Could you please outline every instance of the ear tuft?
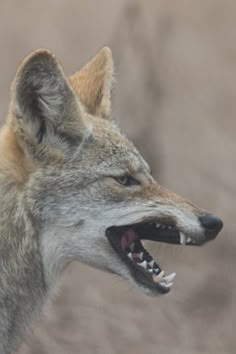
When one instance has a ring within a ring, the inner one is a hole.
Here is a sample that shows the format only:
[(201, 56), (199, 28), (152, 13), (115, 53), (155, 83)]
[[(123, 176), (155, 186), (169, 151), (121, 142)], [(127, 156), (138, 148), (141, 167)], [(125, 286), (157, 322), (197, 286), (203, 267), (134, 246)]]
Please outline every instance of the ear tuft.
[(99, 51), (95, 57), (84, 66), (84, 67), (69, 78), (71, 85), (75, 91), (87, 112), (93, 115), (104, 118), (108, 118), (111, 112), (111, 93), (113, 78), (113, 61), (111, 49), (107, 47), (105, 47)]

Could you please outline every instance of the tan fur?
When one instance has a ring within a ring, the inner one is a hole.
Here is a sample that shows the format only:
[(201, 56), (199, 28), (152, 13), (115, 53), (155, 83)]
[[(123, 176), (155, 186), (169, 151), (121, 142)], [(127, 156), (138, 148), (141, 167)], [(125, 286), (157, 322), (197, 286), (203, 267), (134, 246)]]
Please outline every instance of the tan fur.
[(105, 118), (109, 116), (111, 109), (111, 105), (110, 96), (113, 72), (113, 63), (111, 50), (107, 47), (104, 47), (99, 53), (80, 70), (74, 74), (69, 78), (69, 81), (79, 98), (82, 103), (86, 108), (88, 113), (100, 117)]
[(19, 144), (17, 140), (16, 135), (11, 125), (9, 124), (4, 126), (1, 130), (0, 135), (0, 170), (10, 177), (21, 183), (25, 182), (28, 178), (29, 174), (34, 171), (33, 163), (28, 159)]
[[(150, 168), (134, 146), (121, 131), (114, 120), (100, 118), (109, 118), (111, 107), (111, 94), (113, 63), (110, 49), (104, 47), (87, 65), (68, 79), (55, 56), (46, 50), (38, 50), (28, 56), (21, 65), (13, 82), (8, 118), (0, 133), (0, 320), (0, 354), (12, 354), (21, 342), (32, 322), (42, 311), (44, 303), (51, 298), (63, 270), (72, 262), (76, 260), (106, 271), (120, 275), (150, 294), (157, 295), (167, 293), (173, 284), (173, 275), (165, 276), (158, 264), (153, 261), (152, 269), (147, 269), (147, 253), (144, 248), (141, 257), (142, 263), (136, 262), (128, 252), (134, 250), (131, 244), (141, 247), (141, 239), (151, 237), (152, 241), (182, 244), (199, 245), (216, 237), (223, 225), (220, 219), (210, 215), (210, 221), (215, 222), (209, 226), (209, 214), (157, 184), (150, 172)], [(143, 227), (148, 229), (143, 235)], [(129, 240), (130, 235), (136, 238)]]
[[(111, 51), (108, 47), (105, 47), (89, 62), (83, 67), (68, 79), (72, 87), (82, 103), (87, 112), (103, 118), (107, 117), (110, 113), (111, 109), (110, 96), (113, 72), (113, 63)], [(14, 115), (10, 104), (10, 111), (7, 122), (1, 131), (0, 144), (0, 169), (13, 178), (22, 183), (28, 179), (29, 174), (35, 170), (35, 166), (25, 155), (17, 139), (14, 126), (15, 124)], [(24, 59), (17, 72), (16, 79), (27, 64), (35, 54), (41, 54), (50, 53), (44, 49), (38, 49), (38, 50), (30, 54)], [(54, 155), (53, 157), (57, 162), (63, 160), (63, 158), (59, 151), (54, 151)], [(12, 98), (14, 95), (14, 88), (16, 83), (15, 80), (12, 84)], [(56, 159), (56, 154), (57, 152), (60, 156)], [(54, 59), (58, 64), (58, 61), (54, 55)]]

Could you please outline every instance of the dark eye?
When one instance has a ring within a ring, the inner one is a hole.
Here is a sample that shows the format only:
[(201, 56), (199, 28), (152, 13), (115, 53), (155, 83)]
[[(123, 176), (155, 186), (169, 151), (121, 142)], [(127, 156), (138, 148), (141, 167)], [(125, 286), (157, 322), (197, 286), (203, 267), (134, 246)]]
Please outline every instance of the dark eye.
[(114, 177), (117, 182), (122, 185), (128, 187), (136, 185), (140, 185), (140, 182), (138, 181), (134, 178), (130, 176), (126, 175), (118, 177)]

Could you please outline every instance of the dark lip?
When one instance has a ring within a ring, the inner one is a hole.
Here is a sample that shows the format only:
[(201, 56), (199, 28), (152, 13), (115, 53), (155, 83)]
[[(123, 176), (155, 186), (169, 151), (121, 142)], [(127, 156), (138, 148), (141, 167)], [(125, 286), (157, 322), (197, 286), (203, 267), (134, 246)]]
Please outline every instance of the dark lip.
[[(140, 238), (143, 239), (152, 241), (156, 242), (160, 242), (172, 244), (176, 244), (176, 245), (180, 244), (180, 235), (178, 230), (176, 229), (174, 224), (168, 225), (169, 226), (173, 225), (173, 230), (166, 229), (166, 230), (163, 229), (157, 230), (156, 225), (154, 221), (150, 221), (148, 222), (144, 222), (136, 224), (133, 225), (133, 227), (137, 232), (138, 233)], [(162, 224), (164, 226), (168, 224)]]

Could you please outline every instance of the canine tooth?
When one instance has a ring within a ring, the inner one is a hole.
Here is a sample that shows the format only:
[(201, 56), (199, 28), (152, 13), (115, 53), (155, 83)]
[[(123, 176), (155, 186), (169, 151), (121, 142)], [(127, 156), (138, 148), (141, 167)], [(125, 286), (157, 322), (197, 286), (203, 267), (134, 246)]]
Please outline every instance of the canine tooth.
[(186, 237), (184, 233), (180, 232), (180, 244), (185, 245), (186, 243)]
[(151, 268), (152, 269), (148, 269), (148, 272), (153, 273), (153, 269)]
[(161, 271), (158, 275), (154, 276), (153, 277), (153, 281), (156, 283), (160, 283), (158, 282), (163, 281), (164, 273), (164, 271)]
[(161, 225), (157, 223), (156, 224), (156, 228), (159, 228)]
[(176, 274), (175, 272), (169, 275), (164, 277), (164, 280), (168, 283), (173, 282), (171, 281), (175, 278)]
[(137, 264), (140, 266), (146, 269), (147, 267), (147, 261), (145, 260), (142, 262)]
[(128, 257), (132, 260), (133, 260), (132, 253), (130, 251), (128, 254)]

